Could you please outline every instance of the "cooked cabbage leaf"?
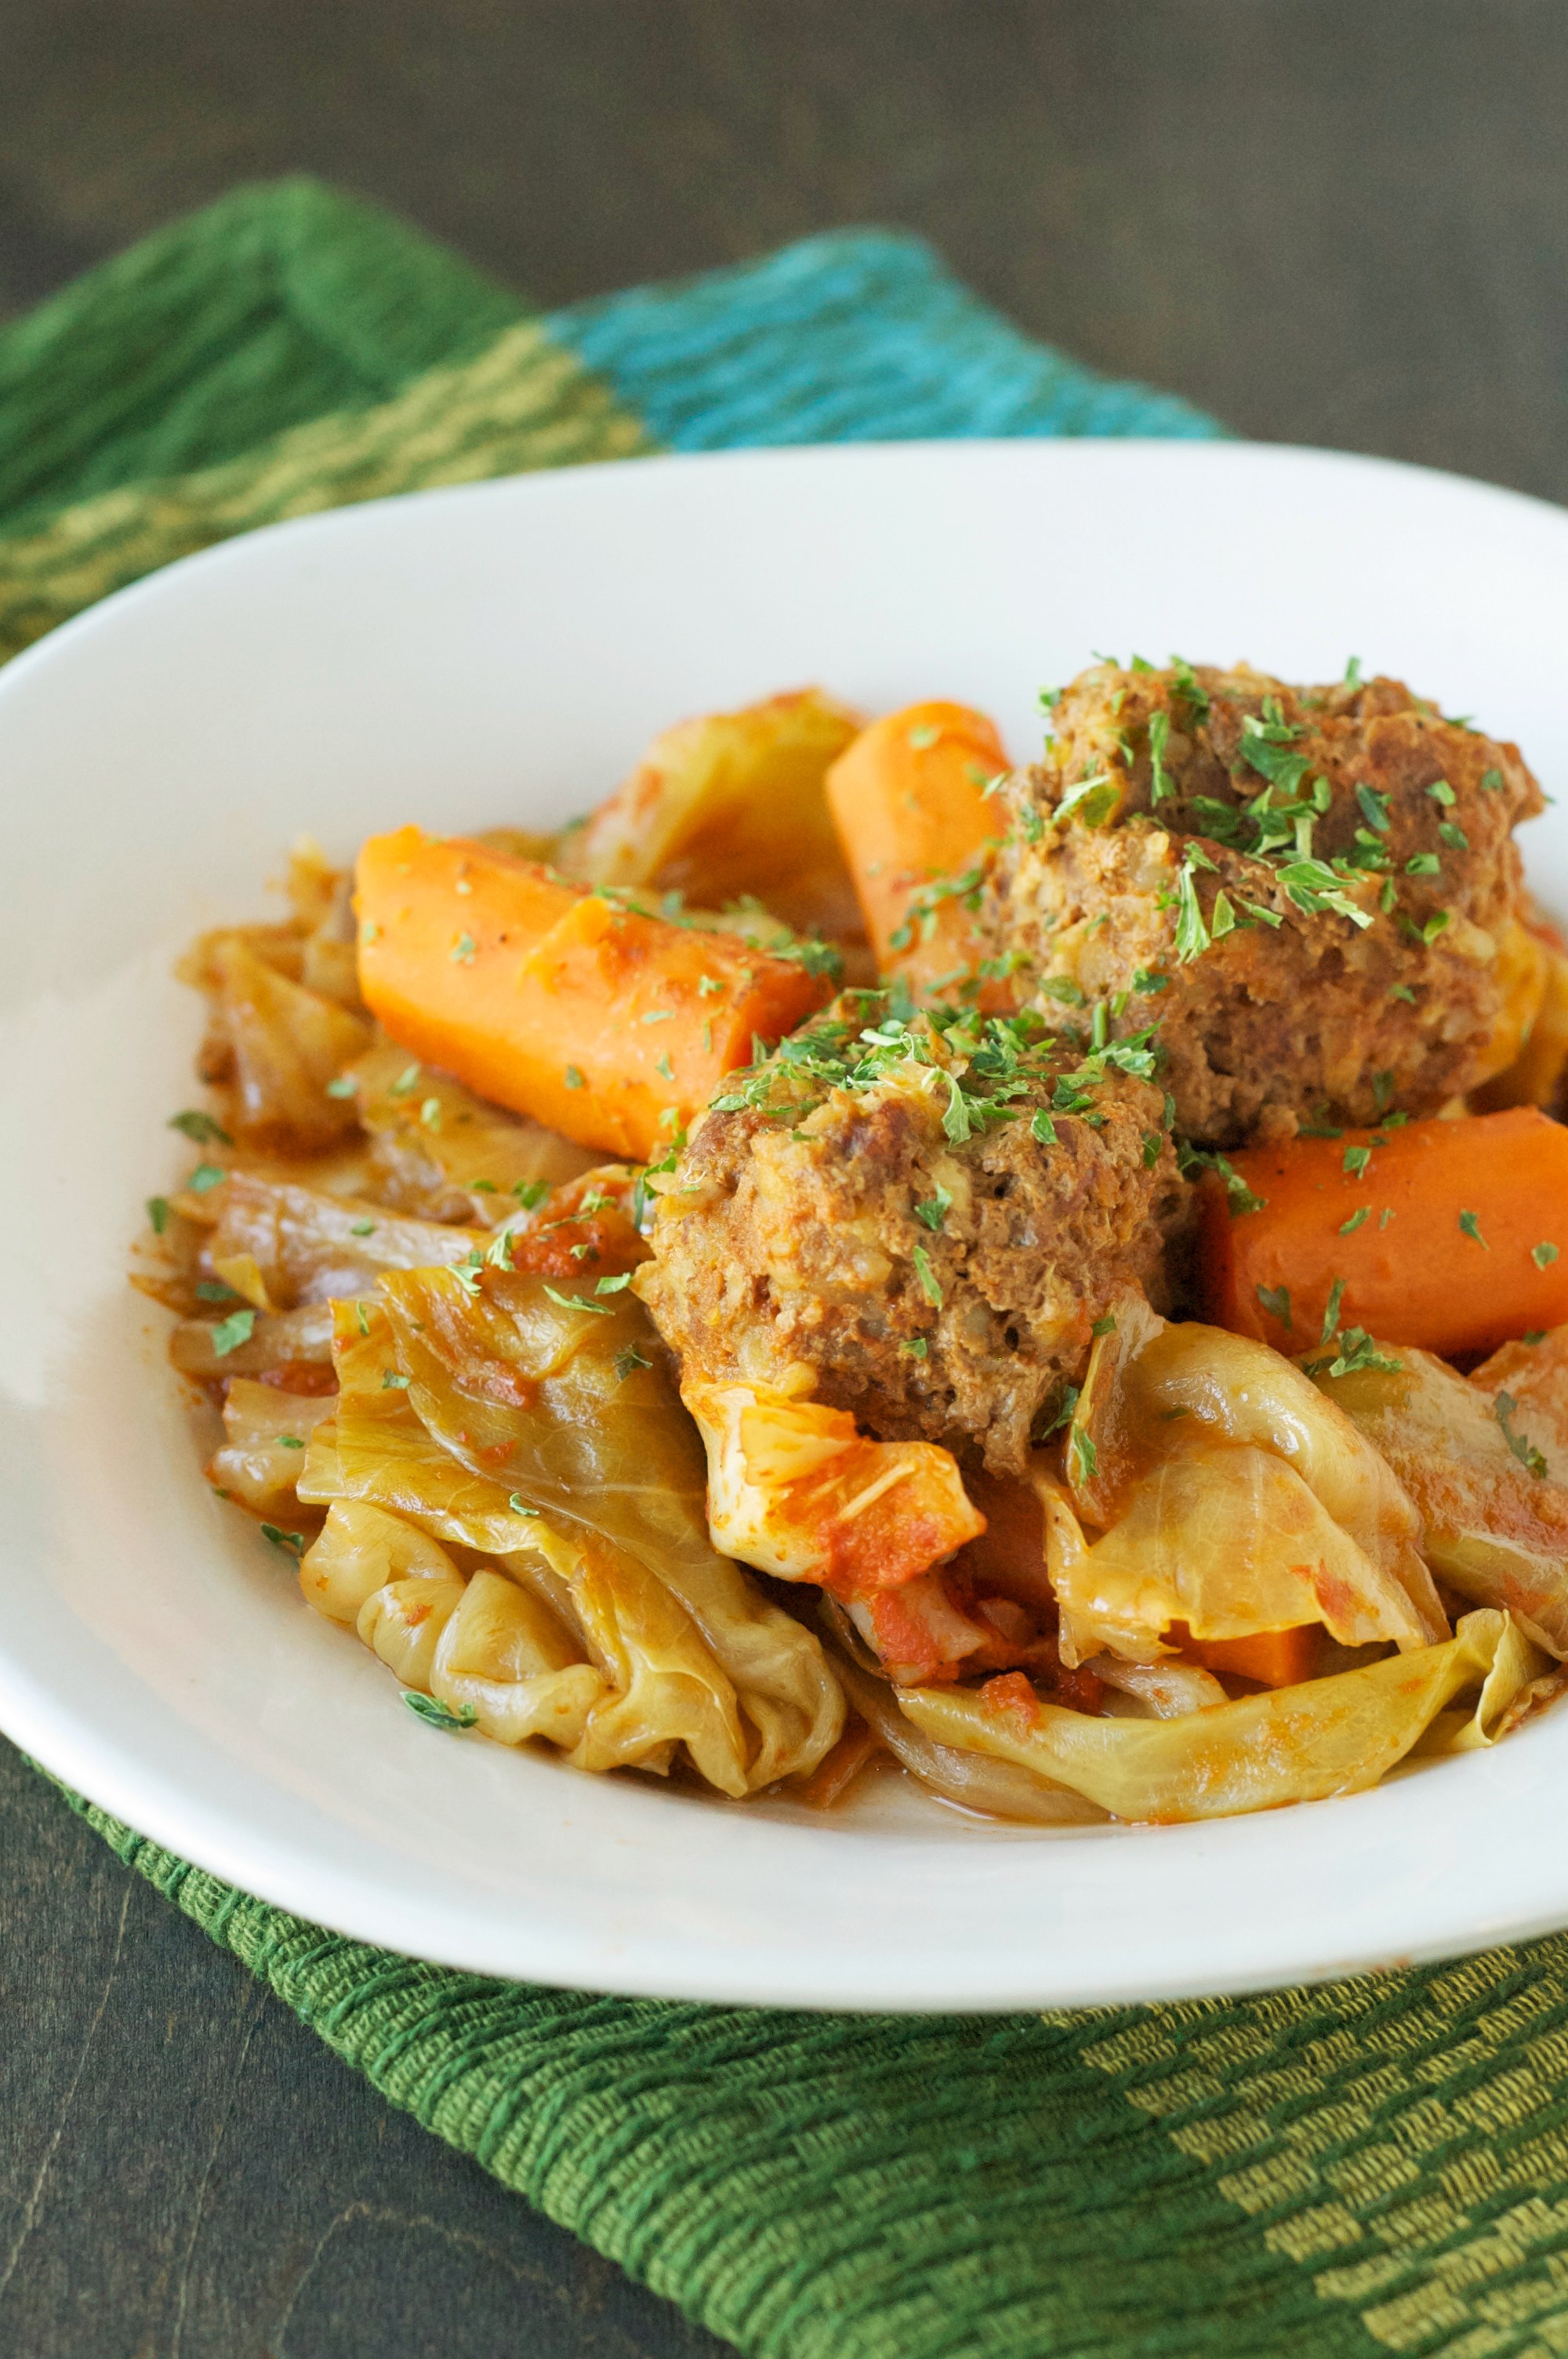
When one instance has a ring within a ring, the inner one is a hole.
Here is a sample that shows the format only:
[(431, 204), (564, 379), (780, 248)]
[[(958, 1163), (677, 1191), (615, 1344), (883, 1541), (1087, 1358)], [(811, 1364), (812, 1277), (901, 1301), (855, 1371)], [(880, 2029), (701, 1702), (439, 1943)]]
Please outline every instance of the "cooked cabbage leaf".
[[(1073, 1788), (1120, 1820), (1165, 1822), (1225, 1816), (1370, 1788), (1433, 1730), (1433, 1750), (1462, 1751), (1496, 1742), (1514, 1699), (1546, 1669), (1543, 1658), (1508, 1614), (1485, 1609), (1465, 1615), (1452, 1639), (1417, 1652), (1390, 1656), (1360, 1668), (1169, 1719), (1094, 1718), (1036, 1701), (1032, 1712), (998, 1705), (982, 1689), (900, 1690), (899, 1708), (928, 1736), (956, 1750), (969, 1747)], [(1454, 1698), (1474, 1693), (1474, 1710), (1439, 1729), (1436, 1724)]]
[(1365, 1555), (1285, 1459), (1248, 1444), (1213, 1441), (1203, 1427), (1176, 1427), (1167, 1459), (1133, 1483), (1109, 1531), (1062, 1567), (1056, 1593), (1080, 1653), (1090, 1646), (1150, 1661), (1162, 1649), (1159, 1634), (1180, 1623), (1195, 1640), (1227, 1639), (1320, 1621), (1346, 1647), (1390, 1640), (1410, 1650), (1427, 1643), (1420, 1623), (1400, 1583)]
[(1551, 1654), (1568, 1658), (1568, 1487), (1531, 1463), (1532, 1430), (1551, 1435), (1539, 1393), (1529, 1411), (1504, 1391), (1493, 1396), (1431, 1353), (1400, 1345), (1398, 1369), (1366, 1369), (1336, 1379), (1320, 1372), (1317, 1384), (1394, 1470), (1422, 1518), (1422, 1549), (1451, 1588), (1476, 1603), (1507, 1609)]
[(738, 1567), (712, 1550), (706, 1529), (702, 1448), (669, 1383), (643, 1308), (622, 1288), (582, 1309), (549, 1281), (487, 1269), (482, 1285), (462, 1274), (429, 1269), (384, 1277), (361, 1335), (358, 1306), (341, 1308), (338, 1363), (343, 1394), (335, 1428), (339, 1476), (346, 1490), (415, 1516), (448, 1538), (499, 1556), (538, 1545), (566, 1585), (578, 1627), (622, 1699), (637, 1695), (639, 1713), (597, 1705), (582, 1742), (595, 1767), (606, 1746), (643, 1760), (636, 1726), (685, 1742), (704, 1775), (727, 1792), (748, 1791), (816, 1765), (841, 1733), (844, 1701), (815, 1635), (762, 1598)]
[[(1135, 1485), (1163, 1460), (1185, 1454), (1192, 1434), (1269, 1453), (1293, 1471), (1330, 1519), (1381, 1576), (1382, 1604), (1361, 1606), (1392, 1636), (1395, 1614), (1387, 1601), (1387, 1582), (1396, 1582), (1410, 1604), (1398, 1642), (1406, 1648), (1438, 1642), (1447, 1635), (1447, 1623), (1419, 1547), (1422, 1520), (1389, 1462), (1302, 1370), (1261, 1343), (1197, 1322), (1162, 1322), (1145, 1308), (1130, 1316), (1119, 1305), (1117, 1329), (1098, 1340), (1065, 1452), (1067, 1485), (1081, 1514), (1102, 1528), (1117, 1523)], [(1294, 1611), (1282, 1622), (1251, 1625), (1271, 1628), (1327, 1616), (1321, 1605), (1306, 1614)]]

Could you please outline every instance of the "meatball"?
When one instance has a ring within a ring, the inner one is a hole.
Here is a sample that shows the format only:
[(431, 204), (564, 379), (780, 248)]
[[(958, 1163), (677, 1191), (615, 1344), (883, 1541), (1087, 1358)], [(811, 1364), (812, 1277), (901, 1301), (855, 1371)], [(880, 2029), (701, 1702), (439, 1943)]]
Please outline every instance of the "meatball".
[(934, 1440), (999, 1473), (1022, 1473), (1035, 1428), (1084, 1373), (1095, 1323), (1130, 1285), (1161, 1292), (1163, 1238), (1187, 1192), (1175, 1165), (1149, 1044), (1133, 1039), (1107, 1049), (1045, 1031), (1033, 1017), (984, 1018), (946, 1008), (901, 1018), (881, 994), (851, 993), (734, 1085), (700, 1121), (661, 1194), (639, 1289), (687, 1375), (801, 1388), (853, 1416), (877, 1438)]
[(1370, 1125), (1390, 1108), (1429, 1114), (1497, 1070), (1519, 975), (1524, 898), (1513, 826), (1543, 807), (1539, 787), (1516, 749), (1448, 720), (1391, 679), (1299, 690), (1244, 668), (1227, 672), (1175, 663), (1164, 670), (1099, 664), (1060, 693), (1044, 763), (1010, 778), (1012, 823), (992, 875), (988, 921), (1012, 952), (1020, 997), (1075, 1023), (1086, 1003), (1135, 1025), (1157, 1022), (1180, 1131), (1211, 1148), (1292, 1136), (1304, 1121)]

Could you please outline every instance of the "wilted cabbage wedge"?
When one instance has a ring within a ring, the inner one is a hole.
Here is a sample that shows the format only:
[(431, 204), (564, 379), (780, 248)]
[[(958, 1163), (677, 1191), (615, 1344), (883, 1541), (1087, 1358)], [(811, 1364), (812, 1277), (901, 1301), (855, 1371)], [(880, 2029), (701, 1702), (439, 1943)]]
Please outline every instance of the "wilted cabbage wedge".
[(582, 1740), (592, 1767), (604, 1748), (647, 1764), (643, 1744), (682, 1742), (708, 1781), (737, 1794), (816, 1765), (841, 1733), (844, 1700), (815, 1636), (760, 1595), (739, 1568), (713, 1550), (706, 1529), (702, 1449), (663, 1369), (644, 1310), (622, 1287), (600, 1299), (585, 1278), (575, 1298), (552, 1282), (489, 1269), (482, 1277), (435, 1269), (384, 1277), (377, 1306), (340, 1306), (339, 1374), (345, 1390), (335, 1430), (340, 1479), (346, 1490), (413, 1515), (445, 1538), (509, 1559), (534, 1538), (564, 1581), (575, 1623), (619, 1696), (638, 1695), (641, 1716), (598, 1705)]
[(426, 1216), (491, 1224), (516, 1208), (518, 1195), (539, 1182), (553, 1186), (576, 1179), (601, 1158), (537, 1124), (494, 1107), (450, 1077), (412, 1060), (406, 1051), (383, 1037), (345, 1072), (354, 1086), (353, 1111), (369, 1134), (378, 1188), (387, 1201)]
[[(1420, 1549), (1421, 1518), (1389, 1462), (1300, 1369), (1262, 1343), (1196, 1322), (1165, 1323), (1143, 1305), (1118, 1306), (1117, 1327), (1098, 1340), (1068, 1436), (1065, 1462), (1067, 1486), (1078, 1514), (1101, 1529), (1112, 1528), (1128, 1511), (1135, 1491), (1165, 1461), (1191, 1455), (1195, 1442), (1264, 1451), (1293, 1474), (1368, 1567), (1343, 1592), (1336, 1583), (1356, 1572), (1355, 1561), (1337, 1549), (1324, 1559), (1321, 1588), (1314, 1582), (1310, 1554), (1292, 1590), (1299, 1604), (1311, 1591), (1317, 1603), (1283, 1621), (1254, 1623), (1253, 1631), (1321, 1618), (1334, 1631), (1359, 1625), (1410, 1648), (1446, 1637), (1448, 1625)], [(1258, 1588), (1270, 1555), (1265, 1524), (1253, 1515), (1249, 1526), (1263, 1556), (1250, 1571), (1237, 1570), (1241, 1582)], [(1291, 1589), (1270, 1575), (1268, 1612), (1282, 1610)], [(1226, 1636), (1243, 1636), (1233, 1616)], [(1404, 1595), (1404, 1610), (1392, 1598), (1395, 1587)]]
[[(1387, 1350), (1400, 1364), (1397, 1369), (1365, 1369), (1336, 1379), (1321, 1372), (1316, 1382), (1394, 1470), (1422, 1518), (1424, 1553), (1452, 1588), (1474, 1603), (1507, 1609), (1554, 1656), (1568, 1657), (1568, 1485), (1552, 1479), (1545, 1451), (1533, 1439), (1532, 1427), (1553, 1450), (1560, 1446), (1546, 1414), (1560, 1346), (1543, 1365), (1529, 1409), (1503, 1386), (1491, 1392), (1428, 1353), (1400, 1345)], [(1516, 1347), (1509, 1346), (1487, 1366), (1510, 1368)]]
[(637, 768), (581, 829), (562, 839), (556, 858), (566, 872), (590, 883), (678, 891), (690, 903), (715, 909), (741, 897), (754, 897), (796, 931), (855, 940), (861, 932), (859, 908), (823, 789), (826, 771), (862, 726), (861, 717), (814, 689), (773, 697), (735, 712), (703, 716), (678, 724), (654, 740)]
[(714, 1548), (787, 1581), (810, 1581), (847, 1593), (900, 1587), (984, 1531), (985, 1522), (968, 1499), (952, 1452), (926, 1442), (877, 1442), (860, 1435), (850, 1414), (761, 1385), (711, 1383), (693, 1377), (681, 1392), (702, 1436), (708, 1456), (708, 1519)]
[[(1454, 1752), (1492, 1744), (1503, 1731), (1515, 1699), (1546, 1669), (1546, 1662), (1509, 1614), (1483, 1610), (1465, 1616), (1452, 1640), (1319, 1680), (1169, 1719), (1093, 1718), (1038, 1701), (1032, 1712), (997, 1706), (982, 1689), (901, 1690), (899, 1707), (925, 1734), (952, 1748), (968, 1746), (1073, 1788), (1121, 1820), (1166, 1822), (1231, 1815), (1370, 1788), (1433, 1730), (1433, 1750)], [(1472, 1712), (1436, 1726), (1454, 1699), (1471, 1693), (1477, 1699)]]
[(1320, 1622), (1346, 1647), (1391, 1641), (1410, 1650), (1425, 1645), (1425, 1635), (1403, 1588), (1358, 1548), (1286, 1460), (1251, 1445), (1215, 1440), (1195, 1423), (1176, 1428), (1166, 1459), (1131, 1484), (1116, 1520), (1102, 1538), (1061, 1561), (1056, 1594), (1079, 1658), (1099, 1647), (1149, 1661), (1160, 1649), (1158, 1634), (1179, 1623), (1196, 1640), (1224, 1640)]

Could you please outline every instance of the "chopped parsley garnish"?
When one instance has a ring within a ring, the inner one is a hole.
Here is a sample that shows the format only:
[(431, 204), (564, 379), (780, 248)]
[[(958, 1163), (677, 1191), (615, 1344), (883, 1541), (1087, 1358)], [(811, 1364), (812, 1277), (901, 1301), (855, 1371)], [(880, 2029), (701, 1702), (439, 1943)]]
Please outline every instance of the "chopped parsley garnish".
[(1093, 1338), (1098, 1338), (1115, 1332), (1117, 1329), (1117, 1321), (1115, 1315), (1108, 1313), (1093, 1322), (1090, 1332)]
[(1081, 1006), (1086, 1004), (1084, 992), (1076, 982), (1067, 976), (1051, 975), (1041, 979), (1036, 986), (1039, 995), (1065, 1005)]
[(434, 1095), (427, 1097), (420, 1104), (418, 1118), (422, 1125), (434, 1132), (440, 1129), (442, 1122), (442, 1110), (439, 1099)]
[(569, 1296), (562, 1293), (547, 1281), (543, 1284), (546, 1295), (561, 1307), (608, 1317), (613, 1315), (611, 1306), (579, 1295)]
[(1159, 1158), (1162, 1145), (1162, 1136), (1161, 1133), (1150, 1131), (1143, 1134), (1141, 1142), (1142, 1160), (1145, 1169), (1152, 1169)]
[(357, 1093), (357, 1082), (351, 1075), (344, 1074), (336, 1077), (326, 1083), (325, 1088), (328, 1096), (337, 1100), (347, 1100), (354, 1097)]
[(1461, 828), (1455, 823), (1444, 821), (1440, 823), (1438, 831), (1440, 838), (1449, 847), (1462, 851), (1468, 849), (1468, 838)]
[(1490, 791), (1501, 791), (1505, 783), (1499, 768), (1492, 767), (1483, 773), (1480, 782), (1482, 788)]
[(932, 1267), (927, 1251), (922, 1245), (916, 1245), (912, 1248), (912, 1258), (921, 1289), (933, 1304), (940, 1306), (943, 1300), (943, 1291)]
[(1401, 984), (1391, 987), (1388, 995), (1390, 1001), (1397, 1000), (1412, 1005), (1416, 1004), (1415, 994), (1410, 985)]
[(361, 1220), (351, 1224), (351, 1234), (360, 1238), (374, 1234), (376, 1223), (369, 1220)]
[(193, 1143), (201, 1144), (214, 1142), (232, 1146), (232, 1136), (210, 1114), (200, 1110), (184, 1110), (168, 1118), (168, 1126), (180, 1132)]
[(1333, 1282), (1325, 1309), (1320, 1338), (1321, 1344), (1327, 1344), (1338, 1330), (1340, 1309), (1347, 1281), (1342, 1277)]
[(195, 1292), (200, 1300), (215, 1304), (235, 1302), (243, 1299), (237, 1288), (222, 1281), (205, 1279), (196, 1282)]
[(1164, 757), (1170, 732), (1170, 717), (1165, 711), (1155, 711), (1150, 717), (1148, 733), (1151, 766), (1151, 799), (1154, 805), (1175, 793), (1175, 788), (1164, 766)]
[(1260, 1304), (1265, 1312), (1279, 1321), (1287, 1332), (1293, 1332), (1291, 1295), (1288, 1288), (1283, 1286), (1270, 1288), (1259, 1284), (1255, 1290)]
[(1388, 835), (1390, 828), (1390, 806), (1391, 798), (1388, 792), (1380, 793), (1365, 783), (1358, 783), (1356, 791), (1357, 803), (1368, 827), (1380, 835)]
[(1351, 1146), (1344, 1150), (1342, 1168), (1346, 1175), (1358, 1177), (1365, 1172), (1371, 1159), (1371, 1148), (1365, 1146)]
[(168, 1198), (161, 1196), (154, 1196), (146, 1200), (146, 1208), (148, 1222), (155, 1234), (160, 1236), (165, 1234), (170, 1215), (171, 1208)]
[(1188, 963), (1199, 957), (1210, 947), (1211, 934), (1204, 917), (1195, 885), (1195, 864), (1193, 852), (1191, 848), (1178, 875), (1177, 895), (1177, 917), (1174, 933), (1174, 947), (1178, 962)]
[(527, 1212), (535, 1210), (543, 1202), (550, 1191), (549, 1182), (541, 1180), (516, 1182), (511, 1191)]
[(189, 1190), (198, 1193), (205, 1193), (223, 1182), (229, 1177), (225, 1168), (208, 1162), (202, 1162), (190, 1173), (185, 1184)]
[(1037, 1143), (1044, 1145), (1054, 1145), (1058, 1143), (1058, 1134), (1054, 1118), (1050, 1113), (1043, 1108), (1036, 1111), (1032, 1119), (1030, 1126), (1031, 1136)]
[(303, 1553), (304, 1537), (302, 1533), (285, 1530), (265, 1521), (261, 1526), (262, 1534), (271, 1544), (297, 1558)]
[(1514, 1397), (1506, 1391), (1500, 1391), (1495, 1398), (1494, 1412), (1511, 1453), (1534, 1477), (1544, 1478), (1548, 1473), (1548, 1463), (1543, 1452), (1524, 1435), (1514, 1430), (1511, 1420), (1518, 1405)]
[(454, 1708), (433, 1697), (413, 1690), (404, 1690), (403, 1697), (404, 1703), (426, 1724), (443, 1733), (457, 1733), (473, 1727), (478, 1720), (477, 1708), (465, 1702)]
[(1444, 808), (1451, 808), (1455, 800), (1454, 791), (1445, 779), (1440, 779), (1430, 786), (1426, 790), (1429, 798)]
[(926, 723), (914, 725), (908, 732), (908, 742), (911, 748), (916, 752), (928, 750), (940, 740), (941, 731), (938, 725)]
[(302, 1438), (288, 1434), (279, 1434), (275, 1436), (276, 1445), (292, 1451), (302, 1451), (307, 1445)]
[(1461, 1210), (1458, 1216), (1458, 1226), (1464, 1234), (1487, 1250), (1491, 1250), (1480, 1232), (1478, 1215), (1473, 1211)]
[(508, 1506), (512, 1512), (525, 1518), (538, 1518), (541, 1512), (538, 1508), (526, 1503), (518, 1493), (514, 1492), (509, 1495)]
[(1053, 816), (1058, 824), (1075, 814), (1084, 825), (1093, 829), (1102, 827), (1115, 813), (1119, 804), (1122, 788), (1108, 772), (1098, 772), (1080, 779), (1060, 801)]
[(615, 1373), (619, 1381), (625, 1382), (637, 1370), (651, 1367), (653, 1363), (640, 1352), (635, 1345), (629, 1345), (617, 1354), (613, 1363)]
[(1357, 689), (1360, 686), (1362, 679), (1362, 668), (1359, 657), (1352, 656), (1347, 662), (1344, 677), (1344, 684), (1353, 690)]
[(579, 1090), (586, 1086), (584, 1077), (580, 1070), (574, 1065), (569, 1064), (565, 1068), (564, 1080), (567, 1087), (573, 1090)]
[(406, 1390), (409, 1388), (411, 1380), (407, 1375), (393, 1370), (384, 1371), (382, 1381), (382, 1388)]
[(1544, 1270), (1558, 1259), (1560, 1249), (1555, 1243), (1542, 1242), (1532, 1247), (1530, 1256), (1537, 1268)]
[(596, 1295), (601, 1297), (611, 1295), (625, 1289), (631, 1283), (632, 1272), (600, 1277), (596, 1282), (595, 1290)]
[(1200, 723), (1209, 719), (1210, 701), (1190, 663), (1184, 658), (1173, 655), (1170, 665), (1177, 694), (1192, 707), (1195, 720)]
[(942, 1230), (946, 1216), (954, 1201), (950, 1192), (938, 1182), (932, 1199), (914, 1205), (914, 1217), (935, 1234)]
[(1068, 1437), (1068, 1458), (1075, 1478), (1080, 1483), (1091, 1482), (1097, 1473), (1098, 1454), (1095, 1443), (1081, 1426), (1074, 1425)]
[(1411, 855), (1406, 862), (1405, 874), (1414, 875), (1433, 875), (1441, 874), (1441, 860), (1437, 854), (1430, 852), (1420, 852)]
[(211, 1348), (216, 1356), (226, 1356), (248, 1342), (252, 1336), (257, 1314), (254, 1309), (247, 1306), (235, 1311), (228, 1318), (215, 1324), (211, 1331)]
[(1069, 1384), (1065, 1388), (1052, 1420), (1039, 1429), (1039, 1438), (1043, 1440), (1071, 1422), (1079, 1398), (1079, 1388)]
[(928, 1343), (925, 1337), (903, 1341), (900, 1347), (902, 1353), (918, 1360), (925, 1360), (928, 1355)]
[(400, 1097), (409, 1094), (416, 1085), (421, 1076), (421, 1066), (416, 1061), (406, 1067), (388, 1086), (389, 1096)]
[(1360, 1207), (1340, 1224), (1338, 1232), (1341, 1235), (1347, 1235), (1355, 1233), (1369, 1220), (1372, 1209), (1368, 1204)]
[(449, 955), (453, 962), (468, 963), (472, 962), (476, 953), (477, 945), (471, 934), (465, 931), (458, 938)]
[(1169, 977), (1159, 972), (1139, 967), (1134, 972), (1131, 982), (1131, 990), (1141, 995), (1153, 995), (1167, 989), (1170, 983)]

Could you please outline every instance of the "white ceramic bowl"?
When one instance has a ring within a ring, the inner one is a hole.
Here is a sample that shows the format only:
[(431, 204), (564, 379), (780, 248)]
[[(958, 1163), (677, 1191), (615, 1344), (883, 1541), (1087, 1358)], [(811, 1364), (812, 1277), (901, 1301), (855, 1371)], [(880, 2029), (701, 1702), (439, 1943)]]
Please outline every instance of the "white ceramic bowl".
[[(1019, 442), (659, 459), (428, 495), (279, 527), (178, 565), (63, 628), (0, 676), (0, 1026), (6, 1111), (0, 1153), (1, 1725), (48, 1767), (162, 1843), (255, 1893), (352, 1935), (470, 1969), (622, 1991), (821, 2006), (964, 2009), (1119, 2001), (1265, 1985), (1463, 1949), (1568, 1922), (1560, 1795), (1568, 1777), (1568, 1712), (1549, 1714), (1508, 1743), (1349, 1799), (1194, 1828), (1037, 1832), (991, 1828), (910, 1794), (838, 1817), (701, 1801), (425, 1729), (370, 1654), (300, 1606), (289, 1565), (202, 1483), (189, 1414), (163, 1359), (165, 1319), (124, 1282), (143, 1201), (182, 1168), (165, 1118), (187, 1102), (200, 1010), (169, 965), (199, 926), (261, 908), (258, 886), (300, 830), (343, 854), (373, 828), (552, 821), (593, 803), (673, 718), (815, 679), (871, 709), (944, 694), (991, 709), (1020, 758), (1038, 744), (1034, 695), (1102, 650), (1256, 662), (1295, 679), (1336, 677), (1352, 653), (1522, 744), (1549, 788), (1568, 780), (1560, 628), (1568, 600), (1568, 516), (1515, 495), (1377, 462), (1236, 444)], [(1529, 831), (1530, 869), (1544, 897), (1568, 905), (1568, 823), (1555, 811)]]

